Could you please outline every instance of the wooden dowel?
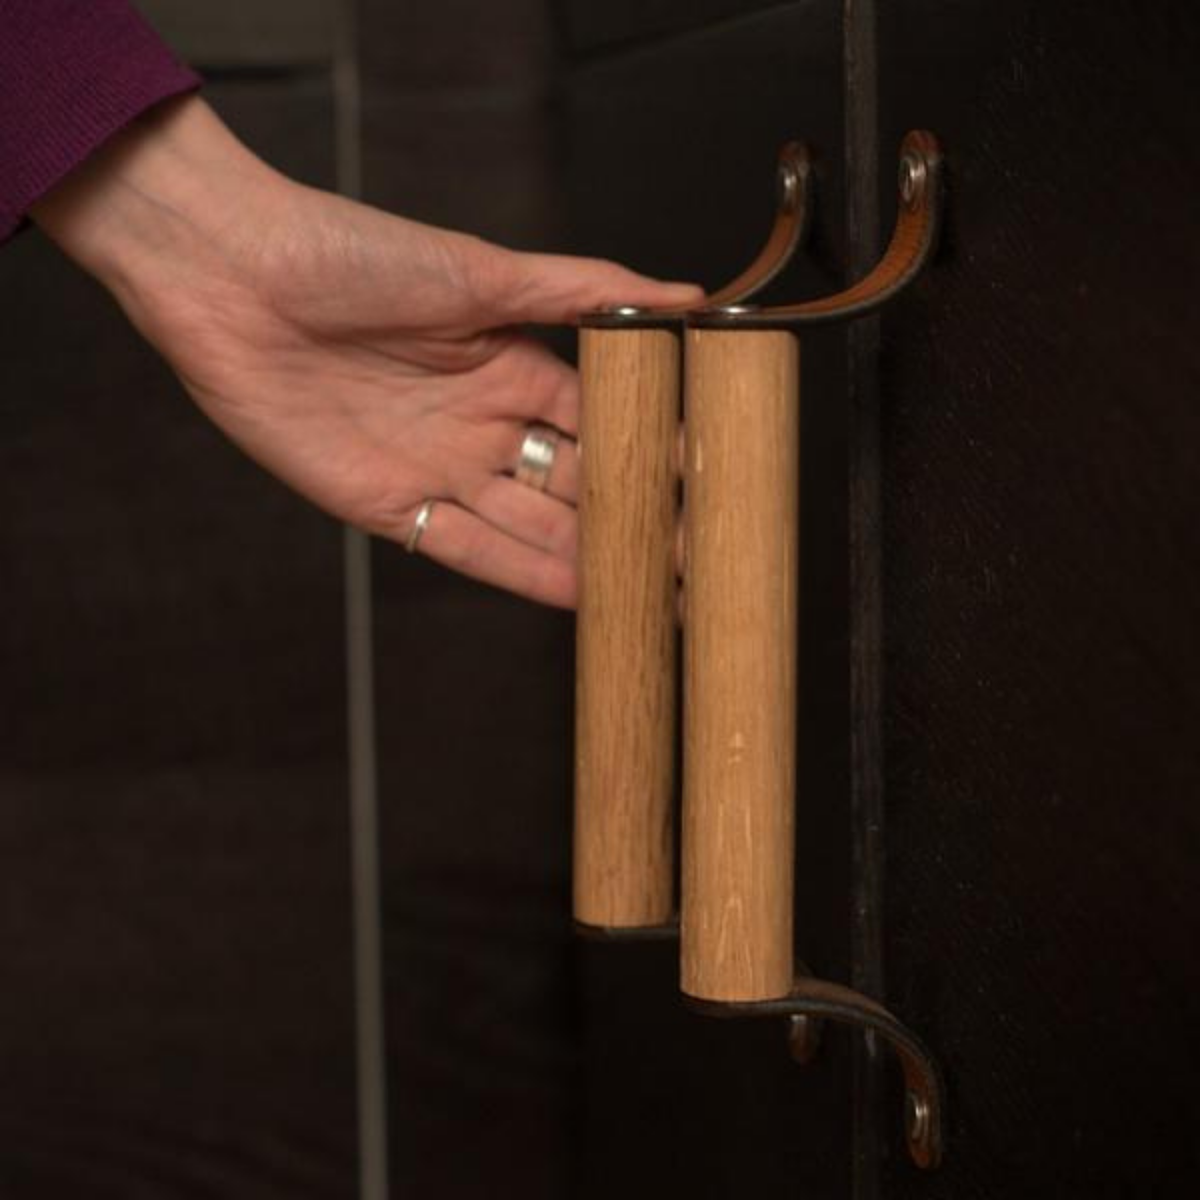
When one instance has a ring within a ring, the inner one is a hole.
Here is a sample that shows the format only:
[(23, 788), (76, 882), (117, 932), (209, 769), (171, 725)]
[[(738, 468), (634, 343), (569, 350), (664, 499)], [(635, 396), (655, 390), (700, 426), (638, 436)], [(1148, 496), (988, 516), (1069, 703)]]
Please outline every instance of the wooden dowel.
[(663, 924), (674, 916), (674, 800), (677, 646), (675, 599), (674, 537), (678, 513), (679, 338), (672, 331), (584, 329), (580, 341), (580, 587), (577, 633), (574, 913), (577, 921), (594, 927), (627, 928)]
[(787, 332), (689, 330), (686, 348), (684, 512), (685, 545), (683, 843), (681, 918), (682, 988), (689, 995), (712, 1000), (760, 1000), (786, 995), (793, 982), (793, 919), (798, 520), (799, 350), (797, 339)]

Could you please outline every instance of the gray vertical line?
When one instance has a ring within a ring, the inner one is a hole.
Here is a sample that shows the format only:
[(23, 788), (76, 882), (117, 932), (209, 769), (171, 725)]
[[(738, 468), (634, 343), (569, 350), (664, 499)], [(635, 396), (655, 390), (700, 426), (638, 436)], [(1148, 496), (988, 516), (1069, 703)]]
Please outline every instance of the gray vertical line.
[[(372, 625), (371, 545), (368, 536), (348, 526), (343, 530), (352, 911), (360, 1200), (386, 1200), (389, 1194), (382, 954), (381, 896), (378, 833), (378, 794)], [(337, 185), (342, 194), (359, 199), (362, 192), (361, 132), (361, 101), (357, 37), (357, 0), (340, 0), (337, 12), (337, 33), (333, 72)]]
[[(883, 948), (885, 843), (882, 716), (883, 676), (882, 512), (878, 359), (880, 322), (877, 317), (851, 323), (848, 332), (849, 426), (850, 708), (852, 882), (851, 971), (853, 987), (882, 1001), (885, 987)], [(861, 278), (875, 265), (881, 250), (879, 180), (878, 76), (876, 0), (844, 0), (844, 73), (848, 255), (851, 278)], [(873, 1034), (856, 1043), (853, 1070), (852, 1197), (856, 1200), (877, 1200), (881, 1193), (883, 1069), (881, 1044)]]

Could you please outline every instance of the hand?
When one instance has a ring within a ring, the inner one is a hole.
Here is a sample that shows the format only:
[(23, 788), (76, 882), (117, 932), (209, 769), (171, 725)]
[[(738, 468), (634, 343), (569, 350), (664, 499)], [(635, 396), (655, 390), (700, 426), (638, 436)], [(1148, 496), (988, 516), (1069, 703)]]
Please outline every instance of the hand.
[(464, 235), (431, 228), (286, 180), (243, 148), (201, 99), (192, 97), (165, 106), (127, 131), (38, 205), (33, 216), (64, 249), (109, 286), (133, 321), (166, 358), (200, 407), (249, 455), (326, 511), (365, 530), (404, 543), (424, 499), (438, 499), (419, 549), (449, 567), (540, 601), (570, 608), (575, 603), (576, 447), (563, 436), (545, 494), (510, 478), (529, 423), (543, 422), (573, 436), (577, 428), (578, 386), (575, 372), (518, 329), (523, 323), (568, 323), (585, 310), (613, 303), (683, 307), (701, 299), (698, 287), (654, 282), (608, 262), (512, 252)]

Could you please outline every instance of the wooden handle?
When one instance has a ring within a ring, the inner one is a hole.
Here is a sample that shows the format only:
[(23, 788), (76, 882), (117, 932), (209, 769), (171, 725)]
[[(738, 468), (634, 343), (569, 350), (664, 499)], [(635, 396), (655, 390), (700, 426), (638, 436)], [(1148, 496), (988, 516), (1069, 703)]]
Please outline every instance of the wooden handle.
[(681, 932), (682, 988), (689, 995), (712, 1000), (762, 1000), (786, 995), (793, 981), (794, 802), (797, 632), (799, 349), (795, 336), (785, 332), (690, 330), (687, 335), (684, 494), (685, 547), (683, 841)]
[(668, 330), (582, 329), (580, 341), (580, 584), (577, 637), (574, 911), (577, 922), (596, 926), (624, 928), (663, 924), (674, 916), (673, 816), (677, 650), (674, 551), (678, 505), (679, 339)]

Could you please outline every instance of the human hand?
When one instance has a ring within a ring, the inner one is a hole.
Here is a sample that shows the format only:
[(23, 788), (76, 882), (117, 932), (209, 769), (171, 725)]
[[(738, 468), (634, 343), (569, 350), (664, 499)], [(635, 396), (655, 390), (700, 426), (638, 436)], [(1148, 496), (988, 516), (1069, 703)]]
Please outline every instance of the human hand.
[[(243, 148), (200, 98), (192, 97), (165, 106), (128, 130), (38, 205), (33, 216), (63, 248), (110, 287), (135, 324), (162, 353), (202, 409), (249, 455), (322, 508), (354, 525), (404, 544), (425, 499), (439, 500), (420, 542), (421, 551), (447, 566), (539, 601), (570, 608), (575, 600), (577, 379), (573, 370), (520, 330), (521, 324), (569, 322), (585, 310), (616, 303), (672, 307), (697, 303), (699, 288), (653, 281), (603, 261), (510, 252), (472, 237), (424, 226), (284, 179)], [(545, 493), (511, 478), (529, 424), (542, 422), (564, 432)]]

